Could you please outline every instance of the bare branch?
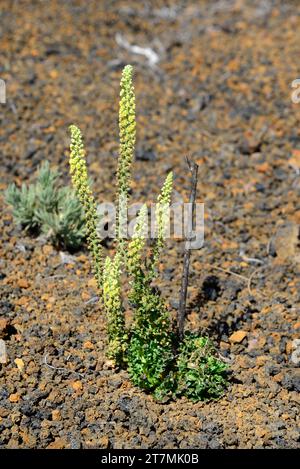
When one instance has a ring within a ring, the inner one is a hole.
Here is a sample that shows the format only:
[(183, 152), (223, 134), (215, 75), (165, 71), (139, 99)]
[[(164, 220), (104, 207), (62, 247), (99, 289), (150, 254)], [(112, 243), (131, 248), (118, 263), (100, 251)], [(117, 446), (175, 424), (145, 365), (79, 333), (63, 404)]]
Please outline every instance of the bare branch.
[(190, 241), (191, 241), (194, 222), (195, 206), (197, 186), (198, 174), (198, 165), (186, 158), (188, 166), (191, 172), (192, 176), (191, 185), (191, 189), (189, 201), (192, 207), (192, 219), (189, 225), (189, 231), (187, 237), (187, 242), (185, 243), (184, 254), (183, 268), (181, 286), (179, 307), (177, 315), (177, 320), (178, 336), (180, 340), (183, 338), (184, 330), (184, 324), (186, 313), (186, 308), (187, 292), (189, 275), (190, 257)]

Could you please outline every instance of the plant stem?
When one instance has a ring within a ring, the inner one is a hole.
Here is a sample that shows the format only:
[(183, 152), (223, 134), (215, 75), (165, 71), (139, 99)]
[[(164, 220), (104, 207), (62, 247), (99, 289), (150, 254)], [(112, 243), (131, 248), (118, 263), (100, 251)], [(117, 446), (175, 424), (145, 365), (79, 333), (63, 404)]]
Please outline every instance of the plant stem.
[(190, 243), (192, 235), (193, 225), (195, 210), (195, 204), (197, 187), (198, 173), (198, 165), (194, 162), (190, 162), (187, 157), (187, 163), (191, 172), (192, 177), (191, 182), (191, 190), (190, 194), (189, 201), (192, 207), (192, 219), (190, 224), (189, 222), (189, 231), (186, 239), (184, 251), (184, 257), (182, 277), (181, 284), (180, 299), (179, 306), (177, 314), (177, 332), (180, 342), (183, 338), (184, 332), (184, 324), (186, 313), (186, 308), (187, 292), (189, 275), (190, 257)]

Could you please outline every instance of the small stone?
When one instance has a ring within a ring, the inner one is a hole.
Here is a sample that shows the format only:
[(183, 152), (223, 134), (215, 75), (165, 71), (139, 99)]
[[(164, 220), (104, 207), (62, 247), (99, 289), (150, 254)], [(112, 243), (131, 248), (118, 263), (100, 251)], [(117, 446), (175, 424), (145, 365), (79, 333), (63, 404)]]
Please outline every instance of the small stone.
[(236, 361), (240, 367), (246, 369), (253, 368), (254, 366), (253, 360), (252, 362), (249, 358), (250, 357), (244, 356), (237, 356), (236, 359)]
[(29, 286), (29, 282), (25, 279), (20, 279), (17, 281), (17, 285), (21, 288), (27, 289)]
[(87, 301), (90, 299), (90, 294), (87, 292), (83, 291), (81, 294), (81, 296), (82, 300)]
[(286, 344), (285, 350), (287, 355), (290, 356), (292, 353), (294, 349), (294, 345), (293, 341), (288, 341)]
[(151, 149), (137, 149), (136, 154), (136, 158), (137, 160), (146, 161), (155, 161), (156, 157), (156, 153)]
[(260, 173), (265, 173), (271, 170), (270, 166), (268, 162), (265, 162), (259, 165), (257, 165), (257, 171)]
[(288, 164), (296, 169), (300, 169), (300, 153), (299, 149), (293, 149), (292, 153), (292, 157), (288, 159)]
[(258, 341), (257, 338), (255, 338), (248, 341), (248, 347), (247, 351), (250, 351), (257, 350)]
[(0, 337), (4, 337), (6, 333), (7, 328), (9, 324), (9, 323), (8, 319), (4, 318), (1, 317), (0, 320)]
[(88, 287), (93, 288), (97, 288), (97, 282), (95, 278), (91, 278), (88, 282)]
[(274, 238), (273, 242), (277, 256), (276, 261), (285, 261), (289, 259), (295, 261), (297, 257), (298, 246), (299, 226), (296, 224), (291, 222), (287, 222), (281, 224), (278, 228)]
[(89, 341), (85, 341), (87, 342), (84, 342), (83, 347), (85, 349), (94, 349), (94, 345)]
[(269, 357), (268, 357), (265, 355), (261, 355), (258, 357), (256, 357), (256, 366), (263, 366), (269, 361)]
[(71, 385), (74, 391), (78, 391), (82, 390), (83, 386), (81, 381), (79, 380), (77, 381), (75, 381), (71, 383)]
[(226, 343), (228, 342), (221, 341), (220, 344), (220, 349), (223, 350), (229, 350), (230, 348), (230, 344)]
[(9, 397), (9, 401), (12, 403), (17, 403), (20, 399), (20, 397), (18, 393), (13, 393), (15, 394), (11, 394)]
[(21, 432), (21, 437), (23, 441), (23, 442), (27, 447), (34, 448), (36, 445), (36, 437), (32, 434), (30, 433), (26, 430), (25, 430)]
[(277, 373), (277, 374), (273, 376), (273, 380), (278, 383), (280, 383), (282, 380), (284, 376), (285, 375), (281, 372)]
[(113, 388), (118, 389), (122, 384), (122, 379), (118, 378), (118, 376), (112, 376), (107, 382), (108, 386), (112, 387)]
[(20, 412), (16, 410), (17, 411), (12, 411), (10, 414), (10, 419), (11, 419), (13, 423), (19, 423), (21, 420), (22, 416), (21, 412)]
[(8, 360), (7, 354), (5, 341), (2, 339), (0, 339), (0, 364), (6, 364)]
[(60, 254), (61, 265), (62, 264), (67, 264), (74, 265), (76, 262), (76, 258), (73, 256), (65, 253), (61, 251)]
[(102, 436), (101, 438), (100, 436), (99, 443), (99, 447), (103, 449), (106, 448), (108, 448), (109, 444), (109, 438), (106, 436)]
[(50, 245), (47, 245), (43, 246), (42, 250), (45, 255), (48, 256), (51, 254), (52, 254), (53, 250), (53, 247)]
[(85, 262), (89, 259), (88, 258), (86, 255), (82, 254), (77, 257), (77, 261), (85, 263), (83, 262)]
[(17, 357), (14, 361), (14, 362), (17, 366), (17, 367), (21, 373), (22, 371), (23, 373), (24, 367), (24, 363), (22, 359), (18, 358)]
[(28, 297), (24, 296), (22, 296), (22, 297), (17, 300), (16, 299), (16, 304), (20, 306), (25, 306), (29, 303), (30, 299)]
[(67, 445), (67, 443), (65, 439), (61, 438), (55, 438), (55, 440), (47, 446), (47, 449), (62, 449), (66, 447)]
[(241, 343), (246, 336), (247, 336), (247, 332), (242, 330), (234, 332), (229, 338), (229, 341), (233, 343)]
[(103, 370), (106, 370), (115, 368), (116, 364), (115, 366), (115, 361), (113, 360), (106, 360), (104, 364), (103, 365)]
[(55, 421), (60, 421), (61, 419), (61, 414), (59, 409), (56, 409), (52, 411), (52, 420)]
[(256, 428), (255, 433), (257, 437), (262, 438), (266, 435), (267, 431), (267, 429), (261, 428)]

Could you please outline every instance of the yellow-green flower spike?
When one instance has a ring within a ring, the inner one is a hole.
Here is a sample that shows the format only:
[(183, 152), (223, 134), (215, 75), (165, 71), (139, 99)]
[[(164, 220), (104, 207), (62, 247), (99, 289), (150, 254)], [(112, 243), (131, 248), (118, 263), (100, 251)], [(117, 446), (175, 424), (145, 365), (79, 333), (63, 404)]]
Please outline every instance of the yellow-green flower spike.
[(157, 238), (152, 251), (151, 264), (149, 273), (148, 277), (155, 276), (155, 268), (159, 259), (159, 257), (164, 245), (165, 235), (169, 214), (169, 209), (171, 198), (173, 183), (173, 174), (171, 171), (167, 176), (157, 200), (156, 209), (156, 228), (157, 232), (156, 234)]
[(88, 182), (88, 176), (83, 141), (80, 129), (74, 125), (71, 125), (69, 129), (71, 134), (70, 155), (70, 171), (74, 188), (79, 199), (83, 207), (85, 216), (85, 228), (88, 247), (92, 256), (92, 266), (99, 290), (102, 291), (102, 250), (99, 237), (96, 230), (98, 221), (98, 217), (96, 209), (96, 204)]
[(113, 260), (109, 257), (106, 257), (103, 273), (103, 299), (107, 317), (107, 324), (109, 344), (108, 356), (114, 360), (116, 364), (121, 364), (124, 360), (124, 356), (126, 349), (126, 345), (127, 337), (125, 329), (125, 321), (121, 297), (120, 268), (120, 256), (117, 252)]
[(132, 79), (133, 69), (131, 65), (128, 65), (124, 67), (120, 84), (119, 122), (119, 134), (120, 142), (117, 175), (117, 183), (118, 191), (117, 195), (118, 199), (117, 202), (118, 206), (116, 227), (120, 245), (120, 250), (124, 249), (124, 243), (122, 240), (122, 223), (124, 223), (124, 211), (127, 210), (127, 203), (129, 195), (131, 172), (131, 167), (134, 156), (135, 143), (136, 139), (135, 99), (133, 83)]
[(130, 169), (133, 161), (136, 136), (135, 105), (135, 100), (134, 89), (132, 79), (133, 69), (131, 65), (128, 65), (124, 67), (120, 84), (119, 122), (119, 133), (120, 141), (118, 175), (118, 186), (120, 193), (124, 193), (128, 195), (130, 178)]

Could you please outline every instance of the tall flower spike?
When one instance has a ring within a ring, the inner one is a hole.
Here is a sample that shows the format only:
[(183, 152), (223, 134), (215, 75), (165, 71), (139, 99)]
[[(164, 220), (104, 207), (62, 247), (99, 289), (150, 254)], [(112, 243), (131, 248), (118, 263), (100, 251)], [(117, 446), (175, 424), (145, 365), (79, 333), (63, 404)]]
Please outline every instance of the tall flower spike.
[(131, 167), (134, 155), (136, 136), (135, 105), (135, 98), (132, 77), (133, 69), (130, 64), (124, 67), (120, 84), (119, 122), (119, 135), (120, 141), (118, 165), (117, 176), (117, 183), (118, 187), (117, 194), (118, 199), (117, 202), (118, 208), (117, 212), (116, 229), (117, 237), (119, 241), (119, 251), (125, 254), (123, 238), (126, 236), (125, 227), (126, 216), (129, 193), (131, 173)]
[(156, 209), (155, 216), (156, 214), (156, 241), (153, 247), (148, 277), (150, 281), (155, 275), (155, 269), (157, 265), (159, 258), (161, 252), (164, 246), (164, 242), (166, 234), (166, 229), (168, 222), (169, 213), (169, 209), (173, 184), (173, 174), (171, 171), (167, 176), (157, 200)]
[(120, 255), (118, 252), (113, 260), (109, 257), (106, 256), (103, 274), (103, 300), (107, 315), (109, 347), (108, 352), (108, 356), (114, 360), (117, 364), (121, 365), (124, 361), (124, 357), (126, 349), (126, 345), (127, 337), (125, 327), (125, 321), (121, 298), (120, 267)]
[(96, 231), (98, 221), (98, 217), (96, 209), (96, 204), (88, 182), (88, 178), (83, 141), (80, 129), (72, 124), (69, 128), (71, 133), (70, 156), (70, 171), (74, 188), (79, 199), (83, 207), (85, 216), (85, 228), (88, 247), (92, 257), (92, 266), (99, 290), (102, 291), (102, 250), (99, 238)]

